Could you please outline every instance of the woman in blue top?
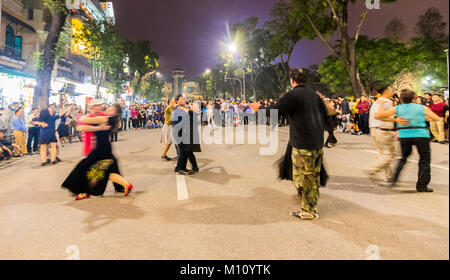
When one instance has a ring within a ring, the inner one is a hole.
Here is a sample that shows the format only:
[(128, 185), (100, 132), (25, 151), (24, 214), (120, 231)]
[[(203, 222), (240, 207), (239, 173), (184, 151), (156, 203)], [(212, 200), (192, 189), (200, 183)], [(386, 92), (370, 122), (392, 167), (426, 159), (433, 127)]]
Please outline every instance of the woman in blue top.
[(15, 148), (14, 151), (14, 156), (19, 156), (28, 154), (25, 138), (25, 133), (27, 129), (25, 124), (25, 120), (23, 119), (24, 111), (23, 107), (19, 107), (15, 112), (15, 116), (12, 124), (13, 126), (13, 132), (17, 147), (19, 147), (19, 149)]
[(413, 102), (416, 97), (416, 93), (411, 90), (405, 89), (400, 92), (400, 99), (402, 104), (387, 110), (383, 111), (383, 106), (380, 106), (380, 111), (374, 115), (377, 120), (395, 115), (408, 121), (409, 125), (398, 125), (398, 136), (401, 146), (402, 157), (397, 166), (393, 179), (392, 186), (395, 186), (402, 170), (412, 152), (412, 146), (416, 146), (420, 157), (419, 164), (419, 169), (418, 180), (416, 186), (417, 192), (433, 192), (433, 189), (427, 187), (431, 179), (430, 157), (430, 133), (426, 125), (426, 119), (437, 120), (440, 118), (436, 115), (427, 107)]

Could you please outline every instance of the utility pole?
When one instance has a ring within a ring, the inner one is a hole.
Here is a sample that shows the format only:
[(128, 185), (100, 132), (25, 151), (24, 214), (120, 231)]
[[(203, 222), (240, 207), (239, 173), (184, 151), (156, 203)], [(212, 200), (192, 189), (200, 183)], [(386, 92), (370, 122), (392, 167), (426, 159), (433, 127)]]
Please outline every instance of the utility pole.
[(244, 65), (243, 74), (243, 99), (246, 100), (246, 89), (245, 85), (246, 73), (246, 69)]
[(447, 99), (450, 92), (450, 85), (449, 68), (449, 49), (446, 49), (445, 51), (447, 58), (447, 97), (446, 97)]
[(240, 82), (241, 86), (241, 98), (246, 95), (245, 94), (243, 91), (244, 87), (243, 86), (243, 81), (242, 83), (241, 79), (235, 78), (229, 78), (228, 79), (227, 74), (225, 74), (225, 82), (227, 82), (227, 80), (236, 80)]

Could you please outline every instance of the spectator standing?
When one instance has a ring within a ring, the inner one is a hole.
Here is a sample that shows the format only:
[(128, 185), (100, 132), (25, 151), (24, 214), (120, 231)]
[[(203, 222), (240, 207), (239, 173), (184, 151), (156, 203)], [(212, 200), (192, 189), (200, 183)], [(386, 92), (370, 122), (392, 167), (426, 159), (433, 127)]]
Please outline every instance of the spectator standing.
[[(39, 133), (40, 129), (39, 125), (38, 125), (34, 123), (39, 121), (39, 112), (38, 108), (33, 108), (27, 122), (28, 126), (28, 134), (27, 149), (30, 154), (34, 153), (39, 152), (38, 141), (39, 143)], [(33, 142), (33, 147), (32, 145)]]
[(445, 115), (445, 104), (442, 100), (440, 96), (436, 94), (435, 93), (432, 97), (432, 103), (428, 105), (429, 109), (440, 118), (437, 120), (431, 120), (430, 123), (430, 129), (432, 133), (433, 137), (433, 142), (438, 142), (444, 145), (445, 141), (444, 119)]
[(366, 135), (370, 134), (369, 127), (369, 112), (370, 104), (367, 100), (367, 96), (362, 96), (361, 98), (361, 102), (357, 104), (356, 108), (358, 109), (360, 124), (360, 128), (362, 132), (362, 134), (366, 134)]
[(14, 156), (20, 156), (28, 154), (27, 149), (25, 137), (25, 133), (27, 130), (24, 118), (23, 119), (24, 113), (24, 108), (20, 107), (16, 109), (15, 114), (12, 125), (13, 127), (13, 134), (15, 139), (15, 143), (17, 146), (14, 150)]

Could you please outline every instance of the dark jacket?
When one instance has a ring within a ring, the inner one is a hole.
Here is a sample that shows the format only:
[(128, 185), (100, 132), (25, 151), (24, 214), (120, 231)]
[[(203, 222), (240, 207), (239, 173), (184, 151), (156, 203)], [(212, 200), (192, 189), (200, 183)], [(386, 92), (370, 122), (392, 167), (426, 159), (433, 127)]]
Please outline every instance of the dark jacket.
[(320, 97), (311, 89), (303, 85), (301, 85), (296, 87), (281, 98), (278, 103), (271, 106), (270, 109), (278, 109), (278, 115), (286, 114), (289, 120), (290, 138), (290, 144), (297, 149), (313, 150), (323, 148), (324, 139), (325, 121), (327, 113), (326, 107)]
[(181, 151), (192, 152), (201, 152), (199, 129), (200, 121), (198, 117), (200, 115), (189, 110), (189, 113), (179, 109), (175, 109), (172, 115), (173, 128), (172, 130), (176, 145), (177, 143)]
[(351, 109), (350, 109), (348, 101), (344, 99), (342, 102), (341, 106), (342, 112), (342, 114), (349, 114), (351, 113)]

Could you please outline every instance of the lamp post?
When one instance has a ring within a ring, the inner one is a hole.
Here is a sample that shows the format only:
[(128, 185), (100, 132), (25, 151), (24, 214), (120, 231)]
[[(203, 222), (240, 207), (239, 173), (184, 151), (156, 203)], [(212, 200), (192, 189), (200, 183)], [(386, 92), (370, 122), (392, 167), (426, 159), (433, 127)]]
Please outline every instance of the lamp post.
[[(242, 82), (240, 79), (234, 78), (227, 78), (227, 75), (225, 75), (225, 83), (227, 80), (238, 80), (241, 84), (241, 89), (242, 93), (241, 94), (241, 98), (246, 99), (245, 85), (246, 71), (245, 67), (243, 67), (243, 75)], [(228, 46), (228, 50), (232, 53), (236, 53), (238, 49), (237, 45), (233, 43), (229, 45)]]
[(447, 97), (448, 99), (448, 95), (450, 91), (450, 85), (449, 68), (449, 49), (444, 50), (445, 54), (446, 52), (447, 62)]

